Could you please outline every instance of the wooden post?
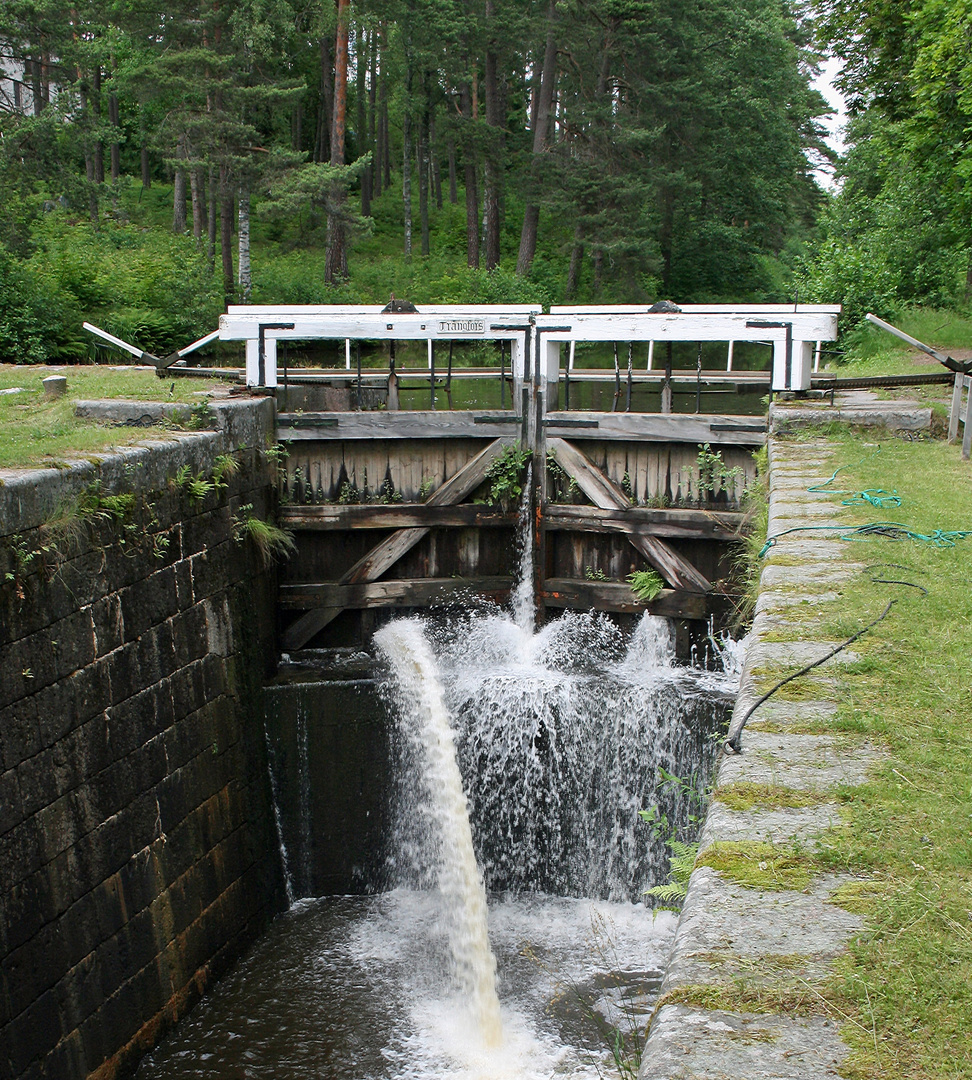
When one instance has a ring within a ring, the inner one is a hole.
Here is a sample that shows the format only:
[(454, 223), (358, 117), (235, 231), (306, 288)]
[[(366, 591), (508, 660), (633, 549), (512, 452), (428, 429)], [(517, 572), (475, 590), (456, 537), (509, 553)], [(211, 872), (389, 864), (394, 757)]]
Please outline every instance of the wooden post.
[(361, 345), (360, 340), (356, 340), (355, 345), (357, 370), (356, 387), (357, 409), (360, 411), (362, 407), (362, 374), (361, 351)]
[(626, 399), (626, 403), (625, 412), (631, 412), (631, 406), (633, 379), (633, 342), (629, 341), (628, 345)]
[(948, 440), (951, 443), (957, 440), (961, 409), (963, 382), (963, 377), (961, 373), (956, 373), (954, 378), (953, 389), (951, 404), (949, 415)]
[(667, 344), (664, 381), (662, 385), (661, 392), (660, 410), (662, 414), (670, 414), (672, 411), (672, 385), (671, 381), (672, 371), (672, 359), (673, 347), (670, 339)]
[(531, 536), (534, 547), (534, 595), (536, 627), (542, 626), (545, 618), (545, 607), (543, 599), (546, 573), (546, 446), (544, 417), (545, 413), (545, 388), (541, 385), (536, 387), (535, 402), (535, 426), (532, 459), (532, 479), (531, 508), (533, 516)]
[(963, 381), (966, 387), (967, 393), (967, 404), (964, 425), (964, 431), (962, 449), (962, 456), (964, 460), (969, 460), (972, 455), (972, 376), (964, 376)]

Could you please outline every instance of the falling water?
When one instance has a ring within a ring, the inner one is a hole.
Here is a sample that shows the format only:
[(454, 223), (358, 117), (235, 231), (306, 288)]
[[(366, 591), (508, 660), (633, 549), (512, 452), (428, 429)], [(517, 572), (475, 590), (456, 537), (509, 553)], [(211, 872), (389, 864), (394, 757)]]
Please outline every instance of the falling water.
[[(140, 1067), (139, 1080), (210, 1080), (214, 1077), (353, 1076), (360, 1080), (597, 1080), (615, 1068), (603, 1032), (641, 1038), (654, 1003), (676, 923), (672, 913), (646, 910), (643, 890), (667, 879), (667, 837), (691, 838), (738, 670), (732, 645), (712, 639), (710, 670), (676, 664), (671, 625), (647, 615), (626, 633), (605, 616), (566, 614), (537, 631), (496, 608), (455, 618), (393, 621), (375, 636), (384, 659), (395, 792), (383, 894), (297, 900), (247, 958)], [(313, 711), (295, 720), (292, 756), (302, 786), (289, 803), (290, 821), (304, 823), (310, 808), (303, 787), (308, 751), (320, 736), (320, 720)], [(643, 810), (665, 826), (656, 836), (638, 814)]]
[(532, 541), (532, 462), (527, 467), (519, 508), (516, 536), (519, 559), (517, 581), (511, 596), (511, 604), (514, 623), (524, 631), (532, 634), (535, 622), (534, 573), (534, 545)]
[(271, 747), (268, 727), (264, 719), (264, 731), (267, 754), (270, 789), (275, 828), (281, 861), (286, 897), (288, 908), (293, 905), (295, 897), (288, 853), (285, 842), (279, 803), (280, 803), (279, 786), (273, 752)]
[[(628, 639), (607, 616), (566, 614), (534, 635), (500, 612), (427, 626), (433, 658), (455, 728), (456, 753), (467, 792), (475, 848), (489, 892), (509, 890), (636, 901), (649, 886), (665, 880), (669, 855), (663, 830), (653, 834), (638, 815), (643, 809), (666, 823), (666, 831), (687, 840), (695, 826), (731, 684), (727, 676), (674, 665), (673, 633), (667, 620), (645, 615)], [(422, 886), (424, 849), (421, 831), (423, 788), (416, 780), (421, 768), (404, 747), (396, 773), (400, 794), (393, 882)], [(685, 780), (677, 790), (660, 782), (665, 773)]]
[(428, 807), (436, 828), (438, 886), (445, 902), (451, 948), (459, 982), (467, 997), (484, 1045), (495, 1046), (501, 1041), (502, 1029), (495, 981), (496, 963), (488, 941), (485, 886), (475, 857), (465, 795), (457, 762), (451, 724), (432, 654), (418, 620), (403, 620), (391, 624), (377, 633), (374, 640), (393, 666), (410, 738), (421, 751), (425, 766), (423, 777)]
[(300, 827), (301, 847), (301, 869), (304, 883), (309, 883), (312, 879), (311, 813), (310, 804), (311, 782), (309, 765), (308, 724), (304, 709), (299, 709), (297, 717), (297, 735)]

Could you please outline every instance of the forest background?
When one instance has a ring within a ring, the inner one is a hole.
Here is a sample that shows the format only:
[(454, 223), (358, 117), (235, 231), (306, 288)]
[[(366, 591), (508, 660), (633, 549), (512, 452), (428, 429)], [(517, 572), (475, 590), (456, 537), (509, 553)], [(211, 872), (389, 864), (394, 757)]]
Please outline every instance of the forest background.
[[(808, 301), (844, 304), (844, 330), (856, 327), (866, 309), (888, 316), (913, 303), (965, 309), (972, 286), (972, 0), (821, 0), (815, 7), (770, 0), (463, 0), (173, 0), (163, 11), (135, 0), (70, 4), (57, 0), (6, 0), (0, 9), (0, 68), (6, 70), (0, 118), (0, 361), (59, 362), (91, 359), (94, 346), (80, 328), (85, 318), (162, 355), (211, 330), (227, 302), (279, 303), (466, 302)], [(824, 141), (825, 101), (811, 86), (825, 52), (838, 57), (850, 117), (839, 161)], [(814, 173), (829, 161), (837, 182), (824, 191)]]

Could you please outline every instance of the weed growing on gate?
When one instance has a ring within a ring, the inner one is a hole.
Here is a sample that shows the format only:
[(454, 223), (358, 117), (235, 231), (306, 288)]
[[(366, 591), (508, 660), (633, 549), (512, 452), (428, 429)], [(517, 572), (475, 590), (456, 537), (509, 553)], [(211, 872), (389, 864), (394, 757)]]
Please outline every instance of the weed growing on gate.
[(644, 571), (634, 571), (626, 578), (639, 602), (650, 603), (661, 593), (665, 585), (664, 579), (654, 569)]
[(523, 488), (523, 474), (531, 456), (531, 451), (522, 449), (517, 445), (510, 445), (492, 462), (486, 474), (489, 486), (486, 498), (487, 504), (507, 507), (515, 505), (521, 496)]
[(743, 631), (751, 623), (759, 593), (759, 583), (763, 565), (760, 556), (767, 537), (769, 516), (768, 457), (767, 447), (763, 446), (754, 454), (757, 470), (755, 483), (747, 486), (743, 493), (742, 504), (747, 517), (746, 524), (741, 530), (743, 537), (734, 557), (731, 575), (737, 585), (734, 592), (738, 597), (732, 622), (731, 631), (735, 633)]
[(731, 469), (726, 467), (721, 451), (712, 451), (709, 442), (699, 445), (696, 463), (698, 472), (697, 491), (699, 501), (703, 502), (713, 497), (717, 491), (727, 490), (730, 486), (734, 487), (743, 470), (738, 466)]

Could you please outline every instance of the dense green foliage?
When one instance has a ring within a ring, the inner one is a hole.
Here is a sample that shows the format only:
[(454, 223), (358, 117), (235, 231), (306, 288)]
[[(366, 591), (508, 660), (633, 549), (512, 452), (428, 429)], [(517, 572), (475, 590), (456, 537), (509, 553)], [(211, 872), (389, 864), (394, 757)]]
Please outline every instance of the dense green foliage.
[(658, 0), (394, 0), (386, 3), (310, 0), (174, 0), (164, 12), (122, 1), (109, 6), (48, 0), (8, 0), (0, 10), (3, 65), (15, 78), (15, 106), (0, 114), (0, 277), (0, 352), (9, 359), (35, 361), (84, 356), (80, 320), (86, 317), (161, 354), (208, 330), (225, 301), (374, 301), (394, 293), (415, 300), (644, 300), (783, 299), (791, 293), (786, 267), (813, 224), (822, 196), (811, 177), (808, 156), (821, 153), (822, 98), (808, 87), (817, 62), (801, 10), (782, 0), (692, 0), (675, 8)]
[(837, 172), (842, 184), (825, 214), (822, 240), (804, 274), (803, 293), (809, 299), (841, 300), (845, 307), (845, 324), (855, 324), (867, 309), (886, 316), (908, 303), (951, 305), (968, 301), (972, 275), (972, 70), (968, 44), (972, 23), (972, 3), (966, 0), (944, 4), (937, 0), (904, 3), (898, 0), (821, 0), (819, 32), (822, 41), (844, 64), (838, 84), (847, 96), (852, 114), (847, 133), (848, 150)]

